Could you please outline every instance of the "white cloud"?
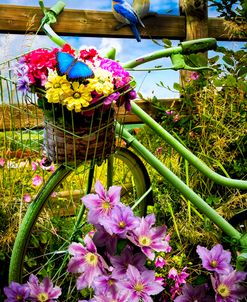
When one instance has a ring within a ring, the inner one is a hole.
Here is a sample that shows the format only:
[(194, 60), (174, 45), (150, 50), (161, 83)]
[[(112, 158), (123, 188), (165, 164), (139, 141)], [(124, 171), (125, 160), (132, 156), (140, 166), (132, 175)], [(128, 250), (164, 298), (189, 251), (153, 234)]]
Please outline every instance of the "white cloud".
[(109, 50), (112, 48), (115, 48), (118, 55), (119, 54), (121, 53), (123, 48), (122, 43), (123, 43), (121, 39), (106, 38), (102, 38), (101, 42), (99, 46), (99, 50), (102, 55), (103, 55)]

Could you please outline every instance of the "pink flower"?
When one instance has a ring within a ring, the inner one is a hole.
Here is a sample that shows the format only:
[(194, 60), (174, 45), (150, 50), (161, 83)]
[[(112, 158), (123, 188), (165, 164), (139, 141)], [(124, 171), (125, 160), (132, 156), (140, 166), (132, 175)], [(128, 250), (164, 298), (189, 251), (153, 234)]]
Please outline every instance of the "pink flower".
[(23, 197), (23, 201), (27, 203), (31, 202), (31, 198), (30, 194), (24, 194)]
[(210, 251), (206, 248), (199, 245), (197, 247), (197, 252), (202, 261), (202, 266), (209, 271), (211, 271), (216, 272), (220, 274), (228, 273), (233, 270), (230, 264), (231, 258), (231, 252), (224, 250), (222, 245), (220, 244), (216, 244)]
[(89, 194), (85, 196), (81, 199), (85, 206), (89, 209), (88, 216), (88, 222), (94, 224), (94, 225), (100, 223), (100, 220), (105, 217), (110, 216), (112, 211), (115, 206), (119, 204), (120, 206), (120, 195), (121, 187), (119, 186), (111, 186), (108, 191), (105, 190), (103, 186), (99, 180), (97, 180), (95, 184), (95, 190), (96, 194)]
[(199, 77), (199, 73), (195, 71), (192, 71), (190, 77), (191, 80), (197, 80)]
[(176, 280), (178, 276), (178, 273), (176, 269), (175, 268), (171, 268), (168, 273), (168, 278), (174, 280)]
[(232, 271), (225, 274), (219, 274), (215, 273), (211, 278), (212, 284), (215, 291), (215, 301), (218, 302), (236, 302), (243, 301), (242, 298), (246, 298), (247, 294), (247, 289), (243, 284), (246, 278), (247, 274), (246, 272), (232, 270)]
[(41, 176), (37, 175), (35, 175), (32, 180), (32, 184), (35, 186), (40, 186), (42, 184), (43, 180), (43, 178)]
[(52, 196), (53, 198), (57, 196), (57, 192), (53, 191), (51, 194), (51, 198)]
[(173, 122), (176, 122), (180, 120), (180, 118), (178, 114), (176, 114), (173, 119)]
[(165, 239), (166, 231), (166, 227), (164, 226), (152, 227), (155, 223), (155, 216), (154, 214), (150, 214), (145, 217), (140, 218), (140, 223), (138, 227), (137, 227), (132, 231), (131, 235), (127, 236), (128, 239), (136, 245), (140, 247), (142, 251), (150, 260), (154, 260), (155, 256), (154, 251), (161, 252), (161, 251), (166, 252), (169, 247), (168, 243)]
[(54, 70), (56, 67), (56, 54), (58, 50), (56, 48), (51, 51), (47, 49), (43, 49), (41, 48), (31, 52), (24, 56), (24, 62), (28, 67), (28, 77), (30, 81), (30, 83), (38, 87), (43, 86), (44, 86), (45, 83), (47, 79), (48, 73), (48, 68)]
[(160, 267), (161, 268), (165, 265), (168, 263), (164, 260), (165, 259), (160, 256), (158, 256), (155, 261), (155, 267)]
[(183, 268), (181, 272), (179, 274), (175, 268), (170, 269), (170, 271), (168, 273), (168, 278), (174, 280), (179, 287), (182, 284), (186, 283), (186, 279), (187, 279), (189, 275), (186, 271), (187, 267)]
[(33, 172), (34, 171), (36, 171), (36, 170), (38, 166), (39, 165), (35, 162), (32, 162), (31, 164)]
[(91, 286), (96, 277), (104, 274), (104, 270), (108, 267), (105, 262), (101, 255), (97, 253), (97, 249), (90, 236), (86, 235), (84, 239), (85, 247), (80, 243), (73, 242), (68, 249), (69, 253), (73, 256), (70, 260), (68, 266), (68, 272), (79, 274), (79, 276), (77, 279), (77, 289), (80, 290), (86, 287)]
[(171, 110), (167, 110), (164, 112), (168, 115), (172, 115), (176, 112), (172, 110)]
[(0, 158), (0, 166), (3, 167), (5, 163), (5, 160), (2, 158)]
[(155, 276), (155, 281), (161, 285), (161, 286), (165, 287), (166, 286), (165, 279), (163, 277), (159, 276)]
[(58, 298), (61, 294), (61, 288), (57, 286), (53, 286), (53, 284), (51, 280), (47, 277), (44, 278), (42, 282), (39, 282), (38, 278), (34, 275), (30, 275), (28, 283), (27, 283), (30, 290), (30, 295), (31, 301), (39, 301), (56, 302)]
[(155, 295), (159, 293), (164, 289), (160, 284), (159, 282), (155, 281), (155, 275), (154, 271), (150, 271), (148, 270), (143, 272), (137, 271), (139, 270), (135, 267), (129, 264), (126, 274), (126, 279), (121, 280), (123, 281), (118, 285), (120, 286), (124, 293), (128, 294), (128, 299), (127, 301), (137, 302), (141, 301), (145, 302), (149, 302), (153, 301), (150, 295)]

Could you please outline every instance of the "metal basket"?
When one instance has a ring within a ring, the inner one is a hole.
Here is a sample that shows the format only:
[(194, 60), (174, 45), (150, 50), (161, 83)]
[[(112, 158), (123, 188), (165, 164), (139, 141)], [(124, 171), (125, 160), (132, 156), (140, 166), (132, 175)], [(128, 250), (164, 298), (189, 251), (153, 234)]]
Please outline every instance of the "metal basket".
[[(115, 122), (117, 118), (117, 112), (119, 112), (119, 108), (109, 107), (106, 111), (103, 102), (94, 107), (87, 108), (84, 112), (77, 113), (67, 110), (64, 106), (56, 104), (49, 104), (50, 108), (40, 106), (40, 99), (36, 94), (30, 93), (24, 96), (17, 90), (16, 77), (13, 72), (17, 58), (0, 64), (0, 112), (2, 111), (0, 122), (0, 130), (2, 134), (2, 145), (7, 156), (16, 157), (16, 153), (23, 157), (27, 154), (35, 157), (44, 156), (56, 163), (68, 165), (71, 167), (76, 166), (83, 161), (92, 160), (102, 160), (114, 152), (115, 146)], [(121, 109), (121, 119), (124, 119), (123, 109)]]
[[(49, 117), (45, 116), (44, 139), (44, 148), (46, 156), (52, 161), (59, 163), (74, 163), (81, 162), (85, 160), (90, 160), (97, 159), (102, 160), (114, 152), (115, 140), (115, 129), (114, 122), (115, 112), (113, 108), (103, 110), (104, 105), (102, 103), (101, 105), (81, 113), (70, 112), (65, 108), (61, 107), (60, 113), (60, 117), (56, 117), (53, 110), (52, 121)], [(57, 122), (62, 119), (62, 123)]]

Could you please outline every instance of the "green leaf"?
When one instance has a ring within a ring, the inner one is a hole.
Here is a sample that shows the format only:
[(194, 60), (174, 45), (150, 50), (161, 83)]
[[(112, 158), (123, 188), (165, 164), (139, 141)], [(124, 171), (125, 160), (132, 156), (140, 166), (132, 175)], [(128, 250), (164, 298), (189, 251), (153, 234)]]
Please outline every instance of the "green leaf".
[(172, 44), (171, 40), (164, 38), (163, 40), (162, 38), (162, 42), (164, 43), (165, 48), (169, 48), (173, 45)]
[(178, 83), (174, 83), (173, 86), (174, 89), (178, 91), (181, 91), (182, 89), (181, 85)]
[(234, 62), (233, 59), (226, 55), (224, 56), (222, 57), (224, 58), (222, 58), (224, 62), (226, 62), (228, 65), (233, 66), (234, 66)]
[(217, 55), (209, 59), (210, 64), (215, 64), (219, 59), (219, 55)]
[(239, 68), (238, 72), (238, 76), (243, 76), (247, 75), (247, 66), (243, 66)]

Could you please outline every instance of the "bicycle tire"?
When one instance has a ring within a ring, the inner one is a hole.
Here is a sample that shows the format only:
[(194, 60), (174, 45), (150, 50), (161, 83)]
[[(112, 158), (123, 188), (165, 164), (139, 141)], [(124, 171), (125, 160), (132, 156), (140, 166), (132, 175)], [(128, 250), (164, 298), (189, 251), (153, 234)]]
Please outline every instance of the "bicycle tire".
[[(69, 229), (70, 223), (73, 223), (74, 215), (60, 216), (56, 214), (56, 208), (53, 204), (52, 214), (48, 212), (51, 210), (49, 205), (51, 193), (57, 188), (60, 183), (63, 187), (66, 180), (71, 181), (70, 177), (72, 171), (64, 166), (60, 166), (50, 178), (46, 184), (29, 207), (24, 217), (15, 241), (10, 262), (9, 275), (9, 282), (14, 281), (21, 283), (25, 282), (31, 273), (35, 273), (41, 276), (47, 275), (54, 280), (51, 274), (52, 269), (49, 265), (49, 261), (48, 257), (52, 258), (51, 266), (55, 266), (58, 257), (61, 259), (58, 261), (64, 265), (64, 259), (68, 257), (68, 254), (63, 252), (75, 236), (77, 234), (70, 234)], [(145, 167), (141, 160), (132, 152), (123, 148), (118, 148), (113, 156), (114, 158), (114, 167), (120, 168), (123, 172), (123, 166), (129, 171), (133, 187), (134, 192), (130, 192), (125, 174), (125, 182), (119, 184), (125, 186), (123, 191), (128, 201), (134, 195), (138, 198), (144, 194), (150, 186), (150, 180)], [(151, 193), (143, 198), (142, 205), (139, 209), (141, 213), (145, 212), (147, 205), (150, 201)], [(66, 225), (65, 230), (56, 229), (62, 221)], [(118, 180), (114, 177), (112, 185), (119, 185)], [(56, 246), (60, 241), (66, 242), (65, 246)], [(100, 179), (100, 175), (96, 172), (96, 177)], [(35, 255), (35, 259), (30, 258), (33, 253)], [(34, 238), (37, 246), (32, 242)], [(75, 207), (75, 213), (78, 213)], [(41, 255), (37, 255), (38, 251)], [(55, 216), (51, 217), (53, 213)], [(49, 266), (47, 269), (45, 265)]]

